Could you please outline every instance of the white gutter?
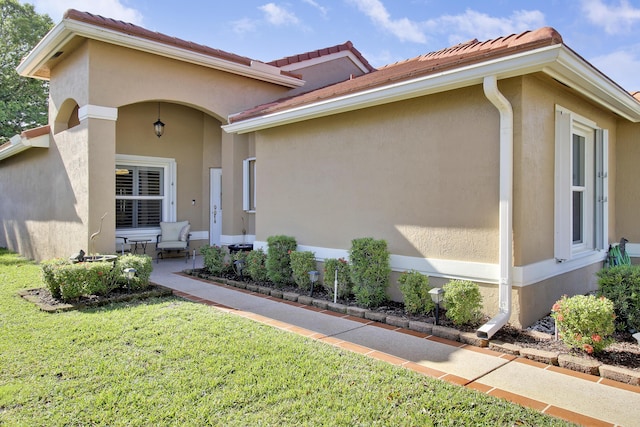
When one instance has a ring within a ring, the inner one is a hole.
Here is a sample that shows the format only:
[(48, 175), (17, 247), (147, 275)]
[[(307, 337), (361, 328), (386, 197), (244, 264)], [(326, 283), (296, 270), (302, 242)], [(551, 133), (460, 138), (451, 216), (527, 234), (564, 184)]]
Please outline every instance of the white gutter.
[(629, 94), (562, 44), (558, 44), (491, 60), (433, 74), (357, 92), (239, 121), (221, 126), (228, 133), (236, 133), (241, 134), (370, 107), (475, 85), (482, 83), (485, 76), (495, 75), (498, 80), (539, 72), (543, 72), (577, 91), (601, 106), (634, 123), (640, 122), (640, 103)]
[(21, 152), (34, 147), (47, 148), (49, 147), (49, 133), (46, 134), (30, 138), (24, 135), (24, 133), (22, 134), (13, 136), (8, 142), (0, 146), (0, 161), (15, 155)]
[(485, 95), (498, 110), (500, 114), (500, 175), (499, 194), (500, 198), (499, 209), (499, 264), (500, 268), (499, 291), (499, 311), (497, 315), (477, 330), (477, 337), (489, 339), (503, 326), (508, 322), (511, 314), (512, 266), (513, 242), (512, 217), (513, 182), (513, 111), (511, 105), (498, 89), (496, 75), (484, 77), (483, 86)]

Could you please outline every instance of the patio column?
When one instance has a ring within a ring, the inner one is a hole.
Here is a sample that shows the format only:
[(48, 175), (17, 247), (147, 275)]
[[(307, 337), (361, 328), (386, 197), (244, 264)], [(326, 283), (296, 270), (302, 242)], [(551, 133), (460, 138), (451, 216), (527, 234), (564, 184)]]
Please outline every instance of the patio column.
[[(87, 253), (114, 253), (115, 246), (115, 160), (117, 108), (93, 105), (85, 105), (79, 109), (79, 118), (81, 122), (87, 120), (87, 156), (88, 160), (87, 209), (86, 227), (88, 232), (86, 246)], [(91, 235), (99, 232), (92, 241)]]

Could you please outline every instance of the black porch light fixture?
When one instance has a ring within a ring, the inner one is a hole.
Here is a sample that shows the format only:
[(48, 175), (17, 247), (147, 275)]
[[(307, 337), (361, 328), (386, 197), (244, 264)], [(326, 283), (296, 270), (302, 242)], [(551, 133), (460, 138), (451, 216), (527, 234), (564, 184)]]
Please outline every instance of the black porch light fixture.
[(164, 132), (164, 128), (165, 124), (160, 120), (160, 103), (158, 103), (158, 120), (153, 124), (155, 133), (158, 138), (162, 136)]

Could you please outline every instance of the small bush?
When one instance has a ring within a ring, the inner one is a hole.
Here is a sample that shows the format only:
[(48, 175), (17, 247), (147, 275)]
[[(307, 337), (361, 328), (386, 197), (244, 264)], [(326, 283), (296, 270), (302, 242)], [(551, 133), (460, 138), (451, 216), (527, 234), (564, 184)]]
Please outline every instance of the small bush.
[(405, 309), (408, 313), (412, 314), (427, 313), (434, 309), (435, 305), (432, 300), (429, 294), (429, 277), (413, 270), (407, 272), (403, 272), (398, 280), (404, 301)]
[(338, 259), (333, 258), (329, 259), (326, 259), (324, 263), (324, 278), (323, 285), (332, 299), (334, 296), (336, 271), (337, 269), (337, 281), (338, 279), (337, 294), (337, 298), (346, 298), (351, 295), (352, 291), (351, 273), (349, 263), (343, 258)]
[(311, 287), (311, 281), (308, 273), (317, 269), (315, 257), (314, 253), (310, 251), (305, 251), (297, 252), (295, 251), (290, 253), (290, 260), (293, 279), (298, 287), (304, 290), (309, 290)]
[(62, 258), (57, 258), (49, 260), (41, 262), (42, 276), (43, 280), (47, 288), (51, 294), (55, 298), (61, 298), (61, 294), (60, 283), (57, 277), (56, 272), (61, 266), (68, 265), (72, 264), (67, 260)]
[(203, 263), (205, 268), (213, 275), (220, 275), (230, 268), (230, 264), (227, 260), (227, 251), (221, 247), (216, 245), (212, 246), (206, 245), (200, 248), (200, 252), (203, 256)]
[(290, 262), (290, 253), (295, 251), (297, 247), (297, 243), (294, 237), (279, 235), (281, 236), (271, 236), (267, 238), (268, 248), (267, 253), (266, 266), (268, 279), (277, 285), (284, 285), (291, 284), (293, 280)]
[(241, 270), (239, 269), (242, 264), (242, 276), (248, 276), (247, 267), (247, 260), (249, 252), (242, 251), (238, 251), (230, 255), (231, 261), (231, 266), (236, 274), (240, 275)]
[(389, 276), (390, 272), (389, 259), (389, 254), (386, 241), (382, 240), (376, 240), (372, 238), (362, 238), (352, 240), (352, 247), (350, 251), (351, 269), (351, 277), (354, 285), (353, 290), (358, 305), (369, 308), (374, 308), (379, 306), (388, 299), (386, 291), (389, 285)]
[(251, 279), (257, 282), (263, 282), (268, 279), (266, 267), (266, 260), (267, 256), (261, 248), (257, 250), (253, 250), (248, 253), (246, 259), (246, 270), (247, 274), (251, 277)]
[(447, 310), (447, 317), (453, 321), (455, 325), (474, 324), (478, 323), (482, 315), (482, 299), (478, 285), (474, 282), (463, 280), (452, 280), (443, 286), (444, 294), (443, 300), (444, 306)]
[(555, 320), (559, 336), (568, 347), (583, 350), (590, 354), (600, 352), (612, 342), (611, 334), (615, 331), (614, 303), (604, 297), (578, 295), (570, 298), (564, 296), (552, 306), (552, 316)]
[(599, 295), (605, 297), (613, 302), (614, 307), (618, 322), (626, 329), (633, 331), (640, 331), (640, 266), (634, 265), (621, 265), (601, 270), (598, 273)]
[[(147, 289), (150, 285), (150, 278), (153, 268), (152, 257), (145, 255), (140, 255), (128, 254), (119, 257), (115, 264), (115, 271), (117, 282), (120, 287), (127, 287), (132, 290)], [(134, 277), (129, 283), (124, 274), (125, 268), (134, 268), (136, 272)]]

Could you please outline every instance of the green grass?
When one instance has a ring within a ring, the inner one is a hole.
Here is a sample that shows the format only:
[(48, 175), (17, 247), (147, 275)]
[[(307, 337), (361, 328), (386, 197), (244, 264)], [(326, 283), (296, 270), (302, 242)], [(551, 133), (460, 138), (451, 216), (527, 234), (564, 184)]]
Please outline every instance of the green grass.
[(202, 426), (206, 425), (247, 426), (391, 425), (395, 426), (522, 425), (535, 426), (568, 425), (563, 422), (489, 396), (422, 376), (416, 373), (238, 317), (220, 312), (213, 308), (170, 297), (55, 314), (44, 313), (16, 295), (17, 290), (41, 286), (40, 268), (36, 265), (0, 248), (0, 425), (17, 426), (107, 425), (112, 426)]

